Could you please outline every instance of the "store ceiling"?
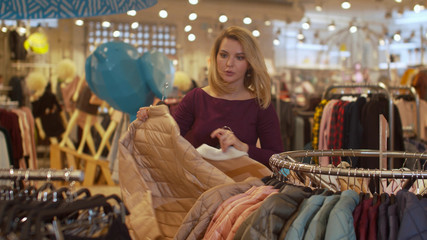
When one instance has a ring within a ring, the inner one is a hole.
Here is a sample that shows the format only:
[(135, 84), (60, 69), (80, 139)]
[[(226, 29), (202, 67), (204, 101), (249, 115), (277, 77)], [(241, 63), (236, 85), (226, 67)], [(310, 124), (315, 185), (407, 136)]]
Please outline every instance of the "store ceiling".
[[(386, 17), (387, 11), (392, 18), (398, 18), (398, 11), (406, 12), (410, 11), (416, 1), (410, 0), (404, 0), (400, 3), (396, 3), (395, 0), (350, 0), (352, 7), (348, 10), (341, 9), (341, 1), (337, 0), (199, 0), (199, 4), (195, 5), (188, 4), (188, 0), (158, 0), (157, 4), (151, 8), (142, 10), (138, 12), (138, 20), (158, 20), (158, 12), (161, 8), (169, 11), (168, 21), (186, 21), (186, 18), (191, 11), (197, 12), (200, 18), (210, 18), (216, 20), (220, 14), (226, 14), (231, 18), (241, 19), (246, 16), (250, 16), (254, 20), (264, 21), (265, 19), (280, 20), (288, 23), (293, 22), (300, 22), (305, 17), (309, 16), (313, 22), (323, 23), (333, 20), (338, 23), (342, 22), (346, 23), (353, 20), (373, 24), (391, 24), (391, 18)], [(114, 15), (107, 18), (114, 19), (126, 20), (128, 16), (122, 15)], [(324, 9), (320, 12), (317, 12), (314, 7), (320, 3)], [(426, 24), (427, 19), (424, 19)]]

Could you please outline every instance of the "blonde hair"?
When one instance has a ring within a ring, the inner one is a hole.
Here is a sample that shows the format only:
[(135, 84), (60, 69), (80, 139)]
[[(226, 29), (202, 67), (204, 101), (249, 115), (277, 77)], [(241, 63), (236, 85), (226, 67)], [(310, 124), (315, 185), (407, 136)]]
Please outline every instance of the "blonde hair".
[(247, 74), (244, 80), (244, 87), (254, 94), (261, 108), (265, 109), (270, 105), (271, 99), (271, 80), (268, 74), (263, 55), (261, 52), (258, 42), (247, 29), (236, 26), (231, 26), (222, 31), (215, 41), (210, 54), (210, 64), (208, 76), (208, 82), (213, 91), (219, 94), (224, 94), (229, 93), (232, 91), (228, 86), (226, 82), (222, 81), (217, 69), (217, 64), (216, 62), (217, 56), (222, 40), (226, 38), (236, 40), (241, 44), (247, 61), (249, 65)]

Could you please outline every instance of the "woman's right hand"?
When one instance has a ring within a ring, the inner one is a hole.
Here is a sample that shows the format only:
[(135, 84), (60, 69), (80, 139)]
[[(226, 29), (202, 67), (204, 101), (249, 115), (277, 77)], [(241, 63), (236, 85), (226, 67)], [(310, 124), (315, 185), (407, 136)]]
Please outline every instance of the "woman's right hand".
[(141, 107), (137, 113), (136, 117), (137, 117), (138, 120), (142, 121), (146, 121), (148, 119), (148, 115), (149, 107)]

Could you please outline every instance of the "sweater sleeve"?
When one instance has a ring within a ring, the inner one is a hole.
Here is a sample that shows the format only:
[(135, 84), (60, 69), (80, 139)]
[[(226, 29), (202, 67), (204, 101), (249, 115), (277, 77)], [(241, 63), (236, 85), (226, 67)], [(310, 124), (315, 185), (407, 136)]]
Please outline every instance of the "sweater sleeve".
[(261, 110), (258, 116), (257, 131), (259, 137), (261, 148), (259, 148), (255, 145), (249, 145), (249, 149), (248, 153), (250, 157), (258, 161), (267, 166), (269, 166), (269, 160), (272, 155), (278, 153), (283, 152), (284, 150), (283, 144), (280, 133), (280, 127), (278, 117), (276, 112), (271, 104), (266, 110)]
[(173, 114), (173, 117), (177, 123), (180, 129), (180, 132), (181, 136), (185, 136), (188, 131), (190, 130), (192, 125), (193, 125), (195, 116), (194, 113), (195, 99), (194, 95), (195, 91), (191, 91), (185, 95), (177, 107)]

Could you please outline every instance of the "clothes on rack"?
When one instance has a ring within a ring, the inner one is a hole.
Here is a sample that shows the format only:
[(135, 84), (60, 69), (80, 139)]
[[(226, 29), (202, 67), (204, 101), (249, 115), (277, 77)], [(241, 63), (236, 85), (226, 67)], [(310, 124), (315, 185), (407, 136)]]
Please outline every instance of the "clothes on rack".
[(115, 194), (106, 196), (101, 194), (91, 195), (90, 189), (82, 188), (76, 190), (66, 187), (62, 187), (58, 189), (49, 181), (39, 187), (31, 186), (31, 185), (24, 188), (3, 186), (0, 195), (0, 238), (9, 239), (107, 239), (131, 240), (129, 231), (124, 221), (124, 217), (129, 213), (119, 197)]
[[(382, 114), (389, 122), (388, 100), (382, 97), (378, 97), (370, 100), (366, 102), (362, 109), (361, 116), (361, 124), (363, 129), (361, 149), (379, 149), (379, 115)], [(404, 151), (403, 131), (402, 126), (400, 115), (398, 110), (395, 104), (393, 104), (394, 117), (393, 134), (394, 143), (393, 150), (396, 151)], [(371, 169), (375, 169), (379, 168), (379, 164), (378, 160), (368, 157), (361, 157), (359, 160), (359, 165), (354, 167), (359, 167)], [(397, 158), (393, 158), (393, 166), (402, 166), (405, 159)], [(389, 138), (387, 142), (390, 142)]]
[[(312, 143), (314, 149), (324, 150), (331, 149), (379, 149), (379, 115), (382, 114), (388, 119), (389, 117), (387, 100), (379, 95), (367, 98), (363, 96), (357, 97), (355, 101), (351, 101), (336, 99), (326, 100), (319, 104), (314, 122)], [(404, 150), (402, 127), (398, 110), (394, 105), (394, 129), (393, 133), (394, 141), (394, 150)], [(377, 168), (378, 162), (368, 158), (362, 158), (354, 157), (353, 159), (345, 158), (345, 160), (351, 162), (352, 167)], [(319, 161), (322, 166), (327, 166), (330, 162), (328, 157), (319, 157)], [(336, 166), (342, 161), (341, 157), (334, 157), (331, 162)], [(403, 161), (395, 159), (396, 166), (400, 166)]]
[[(408, 127), (413, 130), (409, 132), (407, 131), (402, 133), (405, 138), (412, 137), (418, 137), (422, 140), (427, 141), (427, 114), (425, 114), (427, 111), (427, 101), (420, 98), (419, 105), (419, 119), (417, 119), (417, 109), (416, 104), (414, 100), (408, 100), (401, 98), (394, 101), (398, 109), (402, 124), (403, 127)], [(417, 125), (418, 120), (420, 125), (420, 136), (413, 135), (418, 132)]]
[(25, 77), (21, 76), (13, 76), (9, 81), (8, 85), (12, 88), (8, 93), (8, 97), (9, 97), (11, 101), (18, 101), (18, 105), (20, 106), (24, 106), (31, 107), (30, 98), (30, 92), (27, 86), (27, 84), (25, 80)]
[(20, 164), (20, 159), (24, 158), (23, 157), (23, 143), (21, 131), (19, 124), (18, 115), (9, 110), (5, 110), (0, 108), (0, 126), (1, 126), (6, 129), (9, 133), (11, 142), (12, 150), (12, 164), (15, 168), (19, 168)]
[(9, 32), (9, 38), (10, 56), (11, 60), (25, 60), (27, 56), (28, 53), (24, 46), (24, 43), (27, 39), (25, 33), (19, 33), (19, 31), (15, 29)]
[(37, 169), (37, 158), (34, 132), (35, 134), (34, 118), (30, 109), (25, 106), (21, 106), (21, 107), (8, 110), (0, 108), (0, 126), (6, 129), (9, 133), (12, 149), (11, 160), (12, 158), (12, 165), (16, 168), (26, 168)]

